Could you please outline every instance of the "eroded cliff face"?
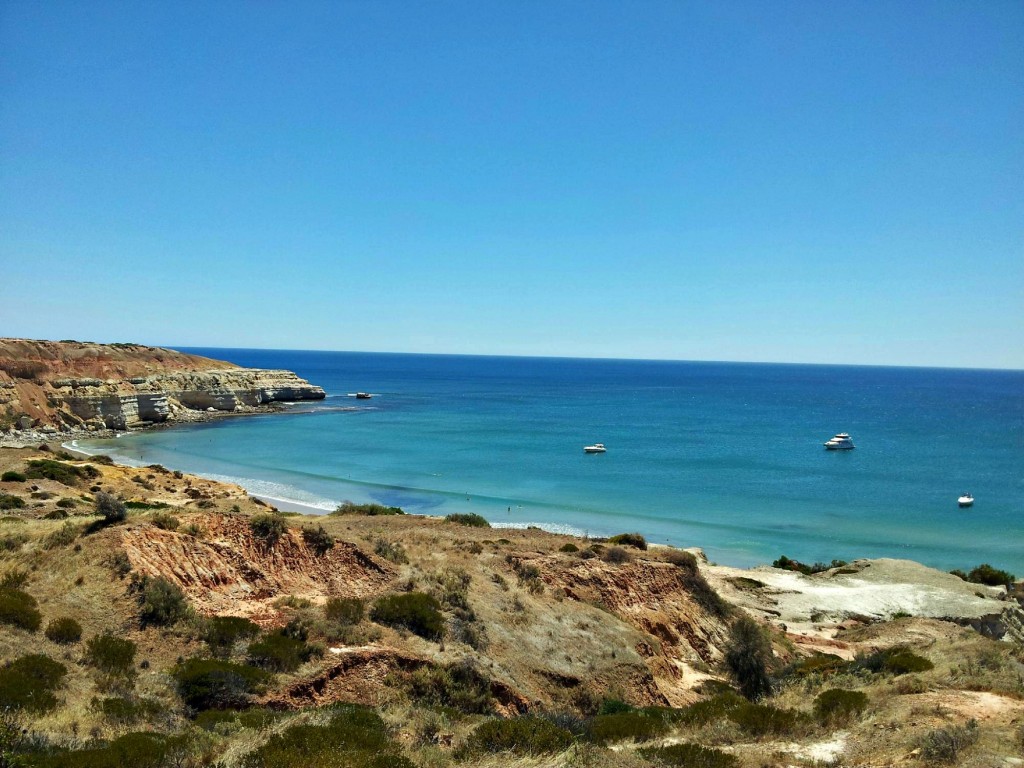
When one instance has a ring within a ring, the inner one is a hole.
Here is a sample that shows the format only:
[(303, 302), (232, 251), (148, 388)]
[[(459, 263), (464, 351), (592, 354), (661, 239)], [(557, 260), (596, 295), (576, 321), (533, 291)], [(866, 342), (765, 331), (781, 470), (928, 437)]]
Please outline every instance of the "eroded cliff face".
[(58, 342), (0, 338), (0, 431), (37, 430), (48, 432), (123, 430), (169, 421), (191, 421), (211, 412), (238, 412), (256, 409), (277, 402), (324, 399), (324, 389), (313, 385), (289, 371), (248, 369), (224, 362), (155, 347), (139, 345), (105, 345), (70, 341)]

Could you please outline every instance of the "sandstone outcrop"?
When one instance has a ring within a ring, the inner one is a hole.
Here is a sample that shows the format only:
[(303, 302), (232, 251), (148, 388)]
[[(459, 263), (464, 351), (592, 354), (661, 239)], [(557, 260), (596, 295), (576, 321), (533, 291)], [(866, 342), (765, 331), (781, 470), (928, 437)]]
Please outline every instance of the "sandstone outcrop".
[(35, 430), (45, 433), (133, 429), (156, 423), (199, 420), (211, 413), (255, 411), (272, 403), (324, 399), (325, 391), (289, 371), (242, 368), (229, 363), (161, 348), (127, 344), (107, 345), (69, 341), (55, 342), (0, 338), (0, 431)]

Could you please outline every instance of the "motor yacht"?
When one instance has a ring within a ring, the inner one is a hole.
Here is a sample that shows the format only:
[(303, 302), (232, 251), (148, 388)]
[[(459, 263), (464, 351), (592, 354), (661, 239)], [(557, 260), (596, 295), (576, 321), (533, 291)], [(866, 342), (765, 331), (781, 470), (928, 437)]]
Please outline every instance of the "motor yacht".
[(845, 433), (839, 433), (823, 444), (827, 450), (849, 450), (855, 447), (849, 434)]
[(605, 444), (599, 443), (595, 444), (586, 446), (585, 445), (583, 449), (585, 453), (591, 454), (602, 453), (606, 452)]

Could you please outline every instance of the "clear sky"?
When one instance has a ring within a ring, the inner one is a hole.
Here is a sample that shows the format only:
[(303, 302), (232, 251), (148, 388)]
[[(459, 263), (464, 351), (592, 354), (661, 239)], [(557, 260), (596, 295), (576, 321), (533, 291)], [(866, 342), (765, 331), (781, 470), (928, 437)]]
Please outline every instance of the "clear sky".
[(1002, 367), (1024, 368), (1024, 6), (1016, 0), (882, 2), (602, 2), (598, 0), (279, 2), (61, 2), (4, 0), (0, 10), (0, 335), (204, 346)]

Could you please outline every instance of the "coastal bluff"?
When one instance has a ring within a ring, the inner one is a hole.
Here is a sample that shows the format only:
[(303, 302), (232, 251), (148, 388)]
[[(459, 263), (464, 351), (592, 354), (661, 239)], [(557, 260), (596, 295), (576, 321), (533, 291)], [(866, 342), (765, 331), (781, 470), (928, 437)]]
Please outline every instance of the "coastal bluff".
[(324, 399), (325, 391), (287, 370), (248, 369), (230, 363), (158, 347), (135, 344), (103, 344), (73, 341), (44, 341), (0, 337), (0, 435), (90, 434), (110, 430), (136, 429), (159, 423), (197, 421), (219, 413), (257, 412), (274, 403)]

